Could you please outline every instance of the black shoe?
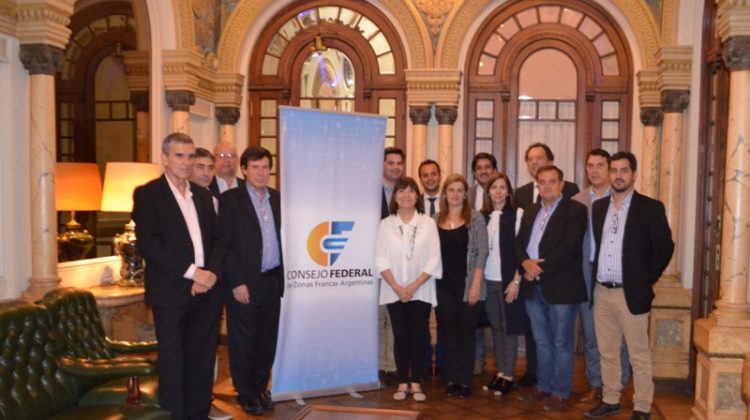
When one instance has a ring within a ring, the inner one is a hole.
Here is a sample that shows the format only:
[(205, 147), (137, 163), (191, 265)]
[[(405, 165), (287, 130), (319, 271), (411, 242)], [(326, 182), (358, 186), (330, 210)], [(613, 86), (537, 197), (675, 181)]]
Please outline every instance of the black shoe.
[(458, 393), (458, 397), (462, 399), (466, 399), (470, 397), (471, 393), (471, 389), (470, 386), (466, 385), (460, 385)]
[(446, 387), (445, 391), (445, 395), (448, 397), (453, 397), (458, 396), (460, 392), (460, 388), (457, 384), (451, 383), (449, 383)]
[(500, 391), (500, 387), (504, 378), (503, 378), (499, 376), (494, 376), (490, 382), (486, 387), (487, 390), (491, 391), (495, 391), (499, 392)]
[(536, 386), (537, 382), (536, 376), (533, 374), (527, 371), (519, 380), (517, 384), (522, 387), (532, 387)]
[(259, 404), (261, 405), (262, 409), (266, 411), (273, 410), (274, 406), (274, 402), (271, 395), (271, 391), (269, 390), (265, 390), (259, 397)]
[(630, 420), (650, 420), (650, 413), (647, 413), (639, 411), (634, 411), (630, 418)]
[(500, 386), (498, 390), (501, 395), (507, 395), (510, 393), (514, 386), (514, 384), (513, 380), (509, 380), (503, 378), (501, 382)]
[(248, 414), (253, 415), (258, 415), (263, 413), (264, 409), (260, 402), (256, 400), (246, 400), (241, 406), (244, 411)]
[(431, 365), (425, 367), (424, 374), (422, 379), (427, 380), (428, 380), (434, 377), (433, 374), (433, 369)]
[(584, 417), (589, 418), (598, 418), (611, 416), (619, 414), (621, 410), (620, 404), (610, 404), (603, 402), (598, 405), (598, 406), (584, 414)]
[(436, 379), (441, 377), (441, 371), (440, 367), (435, 366), (434, 371), (434, 378)]

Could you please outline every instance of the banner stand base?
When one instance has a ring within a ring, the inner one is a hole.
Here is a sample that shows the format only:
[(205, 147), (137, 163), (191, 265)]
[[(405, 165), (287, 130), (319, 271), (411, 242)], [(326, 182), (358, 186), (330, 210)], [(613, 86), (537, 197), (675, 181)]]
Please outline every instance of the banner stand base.
[(358, 398), (351, 394), (357, 394), (361, 399), (362, 397), (359, 392), (371, 391), (380, 389), (380, 385), (379, 381), (373, 381), (373, 382), (361, 384), (319, 389), (293, 392), (282, 392), (273, 390), (273, 399), (278, 402), (281, 401), (296, 400), (298, 405), (301, 401), (303, 403), (299, 405), (305, 405), (304, 398), (311, 398), (345, 394), (349, 394), (356, 398)]

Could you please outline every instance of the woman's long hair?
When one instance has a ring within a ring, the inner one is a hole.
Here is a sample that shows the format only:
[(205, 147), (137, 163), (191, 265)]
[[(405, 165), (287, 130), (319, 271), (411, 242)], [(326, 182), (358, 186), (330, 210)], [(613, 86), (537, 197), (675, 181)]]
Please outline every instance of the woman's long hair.
[(483, 192), (484, 196), (483, 201), (483, 205), (481, 211), (482, 214), (487, 215), (491, 214), (494, 208), (489, 192), (491, 187), (496, 181), (501, 179), (505, 181), (508, 191), (508, 195), (506, 198), (503, 210), (508, 209), (514, 209), (513, 200), (513, 189), (508, 176), (504, 173), (500, 172), (496, 172), (490, 176)]
[(420, 196), (420, 190), (415, 180), (409, 177), (402, 177), (397, 180), (394, 186), (392, 195), (389, 206), (389, 214), (394, 215), (398, 214), (398, 204), (395, 198), (397, 192), (402, 190), (411, 189), (416, 193), (417, 197), (415, 208), (418, 213), (424, 213), (424, 208), (423, 201)]
[(468, 194), (468, 184), (466, 180), (462, 175), (454, 173), (447, 177), (443, 185), (441, 192), (441, 197), (438, 216), (438, 225), (441, 225), (447, 219), (449, 210), (448, 211), (447, 194), (446, 196), (447, 188), (450, 184), (458, 182), (462, 184), (464, 188), (464, 193), (463, 204), (461, 214), (465, 224), (468, 226), (471, 222), (472, 208), (469, 202), (467, 194)]

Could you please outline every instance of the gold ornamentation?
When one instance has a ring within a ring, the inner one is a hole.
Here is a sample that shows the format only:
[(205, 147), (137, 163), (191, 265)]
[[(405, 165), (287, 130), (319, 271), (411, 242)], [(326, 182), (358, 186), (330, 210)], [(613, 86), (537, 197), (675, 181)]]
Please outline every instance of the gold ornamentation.
[(432, 35), (437, 36), (439, 35), (448, 13), (452, 10), (456, 0), (416, 0), (415, 2), (420, 11), (426, 15), (429, 22)]

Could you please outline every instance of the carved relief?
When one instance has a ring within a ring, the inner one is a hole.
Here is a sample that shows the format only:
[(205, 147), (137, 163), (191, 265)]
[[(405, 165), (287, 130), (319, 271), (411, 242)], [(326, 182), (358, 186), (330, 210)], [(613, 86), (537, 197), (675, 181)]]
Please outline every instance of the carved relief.
[(750, 70), (750, 36), (732, 36), (724, 44), (722, 48), (722, 58), (726, 67), (731, 71), (742, 70)]
[(194, 93), (190, 91), (184, 90), (167, 90), (165, 97), (167, 103), (173, 111), (188, 111), (191, 105), (195, 104), (196, 98)]
[(655, 107), (643, 107), (640, 112), (640, 120), (644, 126), (653, 126), (657, 127), (662, 123), (663, 119), (663, 113), (662, 109)]
[(433, 48), (435, 47), (447, 15), (452, 10), (456, 0), (415, 0), (415, 3), (423, 17), (430, 26), (430, 32), (433, 44)]
[(426, 125), (431, 118), (431, 106), (411, 106), (409, 109), (409, 117), (413, 124), (417, 124)]
[(239, 119), (240, 115), (240, 109), (237, 107), (220, 107), (215, 107), (215, 116), (221, 125), (232, 125), (236, 124)]
[(53, 75), (60, 70), (63, 58), (63, 50), (53, 46), (45, 44), (25, 44), (20, 47), (19, 59), (31, 75), (40, 74)]
[(453, 125), (457, 118), (457, 107), (453, 106), (437, 106), (436, 109), (435, 115), (439, 125)]
[(681, 113), (688, 106), (690, 95), (688, 90), (666, 90), (662, 92), (662, 107), (664, 112)]

